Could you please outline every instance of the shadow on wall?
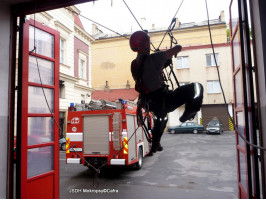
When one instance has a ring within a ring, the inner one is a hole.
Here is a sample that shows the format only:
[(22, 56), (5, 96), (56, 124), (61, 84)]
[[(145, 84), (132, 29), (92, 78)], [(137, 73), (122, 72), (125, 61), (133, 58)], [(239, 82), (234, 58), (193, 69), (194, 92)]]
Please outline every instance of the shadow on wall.
[(104, 69), (111, 69), (115, 68), (115, 64), (113, 63), (108, 62), (104, 62), (101, 64), (101, 68)]

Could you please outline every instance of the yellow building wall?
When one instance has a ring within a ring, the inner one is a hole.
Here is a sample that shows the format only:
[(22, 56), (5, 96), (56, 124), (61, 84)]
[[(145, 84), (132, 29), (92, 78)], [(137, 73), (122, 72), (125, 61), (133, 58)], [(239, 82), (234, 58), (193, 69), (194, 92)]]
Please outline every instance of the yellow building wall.
[(116, 39), (107, 39), (100, 41), (95, 42), (92, 47), (92, 88), (97, 89), (103, 90), (107, 80), (110, 87), (110, 89), (121, 88), (126, 88), (127, 80), (129, 80), (131, 86), (133, 86), (133, 80), (131, 76), (130, 65), (135, 56), (135, 53), (131, 51), (129, 45), (129, 41), (126, 39), (120, 39), (114, 38)]
[[(107, 81), (110, 89), (126, 88), (127, 81), (129, 81), (130, 87), (134, 88), (135, 83), (131, 75), (130, 67), (131, 61), (138, 55), (134, 52), (132, 52), (129, 46), (129, 40), (125, 38), (119, 37), (115, 38), (109, 38), (97, 40), (92, 44), (92, 86), (94, 89), (103, 90), (105, 87)], [(184, 28), (172, 31), (179, 44), (183, 46), (183, 47), (210, 44), (209, 33), (207, 25), (202, 27)], [(213, 39), (214, 44), (222, 43), (226, 43), (227, 39), (226, 34), (226, 24), (220, 24), (216, 25), (212, 25), (211, 28)], [(151, 41), (157, 49), (166, 31), (156, 32), (155, 31), (148, 34), (151, 36)], [(170, 40), (167, 34), (164, 40), (159, 49), (164, 49), (169, 48), (170, 44)], [(194, 77), (190, 77), (191, 81), (194, 81)], [(152, 45), (150, 49), (153, 49)], [(128, 38), (131, 36), (127, 36)]]

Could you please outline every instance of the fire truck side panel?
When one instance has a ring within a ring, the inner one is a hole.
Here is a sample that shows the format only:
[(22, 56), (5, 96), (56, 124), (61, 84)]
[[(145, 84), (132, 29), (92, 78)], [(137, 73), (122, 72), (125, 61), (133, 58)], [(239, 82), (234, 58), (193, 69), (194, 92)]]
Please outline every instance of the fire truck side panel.
[[(136, 131), (137, 140), (137, 143), (141, 142), (142, 140), (143, 142), (143, 135), (142, 130), (143, 130), (141, 127), (137, 129), (139, 130)], [(137, 127), (137, 121), (135, 116), (135, 124)]]
[[(136, 135), (134, 134), (135, 130), (135, 122), (134, 115), (127, 114), (126, 116), (127, 120), (127, 124), (128, 138), (129, 142), (128, 143), (128, 164), (129, 164), (135, 160), (137, 156), (136, 151), (137, 151), (136, 148), (137, 147), (136, 144)], [(132, 135), (132, 139), (131, 137)]]
[(101, 115), (84, 115), (83, 118), (83, 154), (94, 154), (98, 155), (105, 154), (109, 154), (109, 129), (110, 131), (109, 122), (109, 114), (103, 115), (105, 114)]
[[(146, 155), (150, 153), (150, 149), (149, 145), (150, 145), (147, 139), (143, 130), (144, 129), (141, 129), (142, 131), (144, 143), (144, 147), (143, 151), (144, 155)], [(146, 119), (145, 123), (148, 128), (148, 123)]]

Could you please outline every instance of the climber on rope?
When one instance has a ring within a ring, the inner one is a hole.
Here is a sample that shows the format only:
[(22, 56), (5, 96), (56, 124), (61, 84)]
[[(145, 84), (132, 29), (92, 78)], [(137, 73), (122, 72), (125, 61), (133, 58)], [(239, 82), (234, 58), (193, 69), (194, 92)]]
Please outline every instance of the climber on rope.
[(181, 86), (174, 90), (169, 90), (162, 77), (162, 72), (168, 59), (170, 59), (175, 55), (176, 55), (182, 50), (182, 46), (178, 45), (165, 51), (160, 51), (150, 54), (150, 36), (144, 31), (137, 31), (131, 35), (129, 43), (132, 50), (133, 51), (138, 53), (136, 59), (133, 60), (131, 64), (131, 72), (136, 84), (135, 85), (135, 89), (140, 93), (138, 106), (144, 107), (153, 113), (154, 125), (152, 131), (152, 152), (163, 151), (160, 141), (168, 120), (167, 113), (171, 112), (185, 103), (185, 110), (183, 114), (179, 119), (182, 122), (193, 119), (201, 107), (203, 98), (203, 86), (199, 83), (192, 83), (187, 85)]

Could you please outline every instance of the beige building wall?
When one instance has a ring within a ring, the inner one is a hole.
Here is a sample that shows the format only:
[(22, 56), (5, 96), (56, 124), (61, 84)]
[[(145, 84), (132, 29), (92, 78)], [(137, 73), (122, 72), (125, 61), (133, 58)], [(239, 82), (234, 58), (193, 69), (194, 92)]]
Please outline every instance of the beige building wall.
[[(206, 61), (206, 54), (212, 54), (212, 50), (208, 44), (208, 47), (204, 46), (200, 46), (189, 49), (184, 48), (182, 52), (180, 52), (178, 56), (188, 56), (189, 62), (189, 68), (181, 69), (176, 69), (177, 65), (177, 58), (173, 58), (174, 71), (179, 82), (180, 83), (185, 83), (198, 82), (202, 84), (204, 88), (204, 94), (203, 105), (211, 105), (215, 104), (219, 105), (224, 104), (222, 93), (216, 93), (212, 94), (208, 93), (207, 86), (207, 81), (214, 81), (219, 80), (216, 66), (207, 66)], [(215, 53), (219, 55), (219, 59), (218, 66), (220, 74), (221, 82), (224, 91), (227, 104), (229, 103), (228, 111), (232, 114), (233, 93), (232, 70), (231, 52), (231, 48), (229, 44), (224, 44), (218, 47), (214, 47)], [(180, 124), (179, 119), (184, 111), (184, 106), (182, 106), (177, 109), (169, 114), (168, 126), (174, 126)], [(193, 121), (200, 124), (202, 116), (202, 112), (200, 110), (193, 120)], [(178, 86), (172, 76), (172, 80), (174, 84), (174, 88)]]
[[(137, 54), (131, 51), (129, 44), (129, 40), (125, 38), (118, 36), (120, 37), (98, 39), (93, 43), (92, 48), (92, 86), (94, 89), (103, 90), (105, 87), (107, 80), (110, 89), (125, 88), (128, 80), (132, 89), (135, 83), (131, 75), (130, 69), (131, 61), (135, 58)], [(179, 44), (185, 47), (209, 44), (210, 42), (208, 28), (206, 25), (201, 27), (183, 28), (172, 31)], [(212, 30), (213, 40), (215, 44), (226, 43), (226, 24), (224, 23), (222, 24), (212, 25)], [(161, 31), (151, 30), (149, 34), (151, 37), (151, 41), (157, 49), (166, 31)], [(169, 36), (167, 34), (159, 49), (165, 49), (169, 48), (170, 44)], [(131, 36), (127, 36), (128, 38)]]
[[(219, 80), (216, 66), (206, 66), (206, 54), (212, 54), (212, 50), (210, 47), (206, 48), (203, 47), (198, 49), (184, 50), (180, 52), (178, 56), (188, 56), (189, 62), (189, 68), (185, 69), (176, 69), (177, 63), (177, 59), (175, 58), (171, 59), (173, 60), (174, 70), (177, 77), (178, 81), (183, 83), (194, 82), (198, 82), (202, 84), (205, 89), (204, 92), (204, 99), (203, 104), (220, 104), (224, 101), (221, 93), (213, 94), (207, 94), (207, 81), (212, 81)], [(223, 88), (225, 93), (225, 96), (228, 101), (228, 103), (233, 101), (233, 93), (232, 72), (231, 49), (230, 44), (224, 44), (223, 46), (214, 48), (216, 53), (219, 55), (219, 61), (218, 66), (220, 74), (221, 82)], [(173, 80), (174, 84), (176, 82)]]
[[(208, 27), (206, 24), (205, 26), (195, 27), (191, 27), (176, 29), (172, 31), (172, 32), (174, 36), (178, 41), (178, 43), (184, 47), (191, 46), (196, 46), (201, 45), (210, 44), (209, 32)], [(222, 43), (226, 43), (227, 39), (226, 34), (226, 23), (222, 24), (211, 25), (211, 29), (212, 33), (213, 41), (215, 44)], [(161, 31), (159, 32), (155, 32), (149, 33), (151, 37), (151, 41), (157, 49), (165, 33), (165, 31)], [(169, 48), (170, 43), (170, 39), (168, 35), (167, 34), (163, 42), (160, 47), (160, 49), (164, 49)]]
[(108, 81), (108, 85), (113, 89), (116, 88), (125, 88), (128, 80), (132, 88), (133, 86), (133, 80), (131, 76), (130, 67), (130, 62), (134, 59), (135, 55), (129, 47), (129, 42), (127, 39), (115, 38), (110, 39), (105, 39), (97, 41), (97, 40), (93, 43), (92, 48), (92, 87), (95, 89), (103, 90), (106, 84), (106, 81)]

